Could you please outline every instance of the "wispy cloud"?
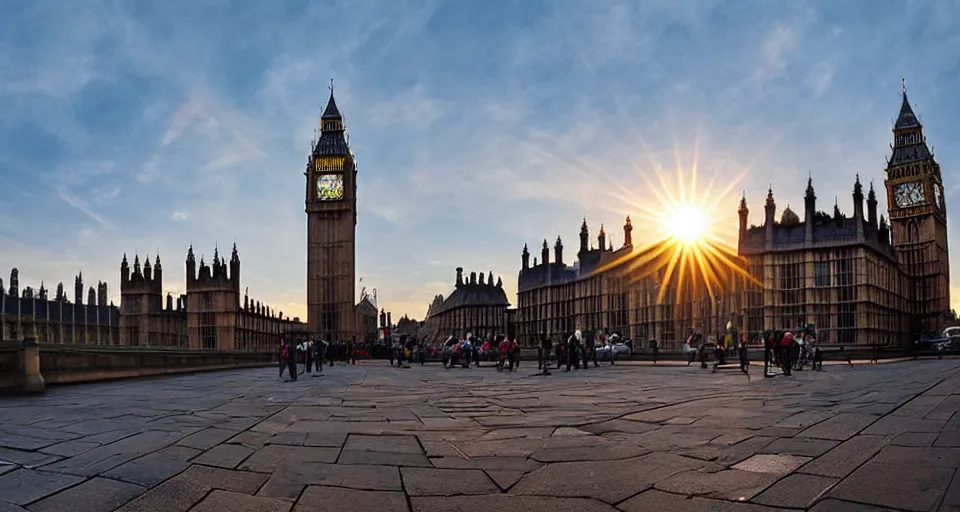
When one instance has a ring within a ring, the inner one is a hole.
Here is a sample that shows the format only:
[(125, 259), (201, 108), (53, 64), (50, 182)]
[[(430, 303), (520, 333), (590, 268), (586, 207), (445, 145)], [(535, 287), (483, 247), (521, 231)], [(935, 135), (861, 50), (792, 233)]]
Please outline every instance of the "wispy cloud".
[[(0, 199), (0, 242), (5, 256), (41, 280), (68, 279), (79, 270), (114, 283), (122, 253), (162, 253), (167, 289), (183, 289), (182, 260), (190, 243), (209, 258), (215, 245), (237, 242), (250, 295), (304, 317), (305, 277), (304, 172), (309, 145), (332, 78), (359, 165), (358, 273), (388, 311), (421, 317), (433, 295), (451, 291), (454, 267), (494, 271), (512, 297), (524, 242), (538, 255), (539, 242), (559, 236), (574, 247), (581, 216), (587, 216), (593, 234), (600, 223), (620, 242), (623, 217), (653, 202), (647, 183), (655, 169), (689, 168), (697, 155), (704, 187), (719, 193), (740, 173), (755, 219), (770, 181), (780, 204), (798, 204), (808, 171), (826, 208), (835, 195), (846, 210), (855, 171), (880, 182), (903, 75), (944, 170), (960, 159), (955, 119), (960, 107), (953, 94), (960, 40), (950, 2), (896, 4), (876, 13), (868, 1), (795, 3), (650, 0), (494, 2), (492, 6), (421, 0), (313, 2), (307, 9), (202, 1), (186, 5), (88, 3), (67, 11), (51, 3), (34, 3), (0, 18), (0, 172), (6, 191)], [(947, 190), (958, 190), (947, 172)]]

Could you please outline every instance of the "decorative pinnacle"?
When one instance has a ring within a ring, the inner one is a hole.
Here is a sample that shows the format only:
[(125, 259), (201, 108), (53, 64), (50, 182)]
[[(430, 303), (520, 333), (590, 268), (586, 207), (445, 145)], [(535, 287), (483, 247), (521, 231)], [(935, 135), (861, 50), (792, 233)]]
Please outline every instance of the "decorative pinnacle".
[(901, 78), (902, 86), (902, 94), (906, 95), (907, 91), (905, 83), (905, 78), (903, 77)]

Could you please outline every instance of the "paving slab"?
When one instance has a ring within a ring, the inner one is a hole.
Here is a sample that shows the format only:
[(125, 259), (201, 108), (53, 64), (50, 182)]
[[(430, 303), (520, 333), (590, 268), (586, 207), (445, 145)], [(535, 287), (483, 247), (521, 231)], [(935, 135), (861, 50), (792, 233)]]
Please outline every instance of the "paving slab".
[(617, 508), (624, 512), (761, 512), (769, 511), (773, 509), (761, 505), (739, 502), (733, 502), (700, 498), (674, 494), (652, 489), (639, 494), (619, 504)]
[(31, 504), (27, 508), (32, 512), (111, 512), (143, 493), (146, 489), (141, 486), (101, 477), (97, 477)]
[(827, 496), (884, 507), (914, 511), (926, 511), (933, 510), (945, 494), (955, 473), (955, 469), (946, 469), (942, 467), (914, 467), (906, 471), (896, 471), (894, 466), (876, 463), (867, 463), (859, 468), (853, 473), (838, 484), (829, 492)]
[(564, 499), (552, 497), (534, 497), (524, 496), (495, 495), (491, 496), (476, 496), (444, 498), (411, 498), (411, 502), (414, 512), (488, 512), (492, 510), (499, 512), (613, 512), (617, 510), (611, 506), (596, 500), (578, 498)]
[(582, 511), (753, 511), (782, 509), (843, 510), (960, 510), (960, 360), (930, 360), (851, 368), (832, 365), (822, 372), (798, 372), (790, 378), (747, 380), (742, 374), (701, 372), (697, 367), (621, 364), (543, 377), (485, 368), (448, 372), (432, 364), (401, 371), (378, 362), (325, 368), (324, 376), (284, 383), (268, 368), (50, 388), (44, 395), (0, 404), (0, 511), (49, 510), (191, 511), (196, 510), (300, 511), (336, 508), (338, 512), (411, 510)]
[(310, 486), (302, 494), (296, 504), (293, 512), (310, 512), (329, 509), (386, 512), (408, 512), (409, 508), (405, 494), (401, 492), (360, 490), (336, 487)]
[(402, 468), (401, 473), (404, 491), (411, 496), (449, 496), (495, 494), (500, 492), (498, 487), (482, 470), (469, 470), (414, 468)]
[(797, 473), (789, 475), (753, 498), (753, 502), (760, 504), (786, 508), (795, 508), (806, 509), (827, 492), (840, 479), (801, 474)]
[(691, 471), (674, 474), (656, 483), (655, 488), (659, 490), (676, 494), (740, 502), (749, 500), (778, 480), (780, 475), (731, 469), (712, 472), (700, 471)]
[(241, 493), (219, 490), (214, 490), (195, 506), (191, 508), (189, 512), (222, 512), (228, 510), (232, 512), (287, 512), (292, 508), (292, 503), (283, 500), (250, 495)]
[(85, 479), (81, 477), (28, 469), (21, 469), (0, 476), (0, 500), (17, 505), (25, 505), (69, 487), (78, 484)]

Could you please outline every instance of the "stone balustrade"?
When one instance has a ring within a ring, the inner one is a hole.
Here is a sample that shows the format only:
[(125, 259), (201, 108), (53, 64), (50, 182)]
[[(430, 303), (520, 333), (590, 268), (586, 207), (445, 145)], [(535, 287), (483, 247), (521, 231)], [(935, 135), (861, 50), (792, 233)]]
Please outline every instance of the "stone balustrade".
[(21, 341), (5, 341), (0, 344), (0, 392), (42, 392), (46, 385), (66, 384), (206, 371), (267, 366), (276, 364), (276, 353), (270, 352), (229, 351), (178, 349), (153, 347), (85, 346), (81, 345), (39, 344), (32, 337)]

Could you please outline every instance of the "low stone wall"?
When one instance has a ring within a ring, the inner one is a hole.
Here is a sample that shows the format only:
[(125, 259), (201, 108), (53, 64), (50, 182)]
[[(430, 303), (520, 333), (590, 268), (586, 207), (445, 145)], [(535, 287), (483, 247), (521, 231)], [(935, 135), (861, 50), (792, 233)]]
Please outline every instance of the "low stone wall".
[(23, 343), (19, 341), (0, 341), (0, 390), (11, 389), (19, 389), (23, 387), (24, 381), (23, 360), (22, 362)]
[(0, 393), (42, 392), (46, 385), (65, 384), (208, 371), (257, 367), (276, 365), (276, 354), (269, 352), (252, 352), (173, 349), (158, 347), (137, 347), (37, 344), (33, 337), (18, 341), (0, 341)]
[(50, 345), (40, 345), (40, 372), (48, 385), (75, 383), (152, 376), (276, 365), (276, 355), (272, 353), (231, 351), (222, 351), (129, 347), (106, 347)]

